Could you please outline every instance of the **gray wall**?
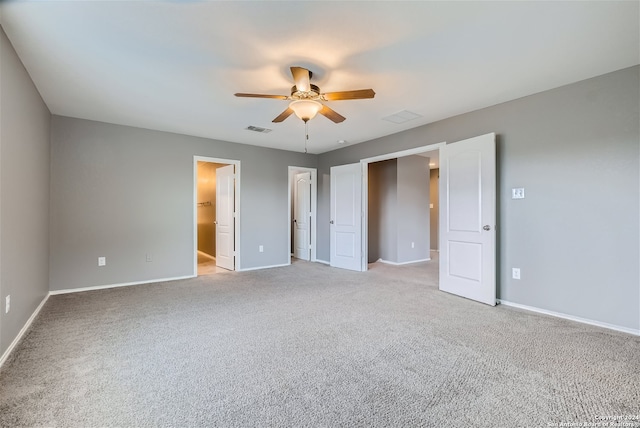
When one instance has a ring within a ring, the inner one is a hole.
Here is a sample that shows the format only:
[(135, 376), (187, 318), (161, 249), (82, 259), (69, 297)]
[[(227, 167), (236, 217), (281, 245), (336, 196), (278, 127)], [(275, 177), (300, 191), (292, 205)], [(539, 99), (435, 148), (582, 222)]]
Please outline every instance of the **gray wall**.
[[(640, 328), (639, 227), (639, 139), (640, 67), (636, 66), (534, 95), (447, 119), (410, 130), (320, 155), (318, 160), (320, 183), (318, 207), (319, 223), (318, 257), (329, 259), (329, 188), (328, 173), (331, 166), (351, 163), (374, 156), (445, 141), (449, 143), (492, 132), (497, 132), (498, 202), (498, 297), (508, 301), (634, 329)], [(526, 200), (510, 200), (510, 190), (514, 187), (525, 187)], [(512, 266), (521, 268), (522, 280), (512, 280), (510, 273)]]
[[(49, 248), (49, 173), (50, 154), (49, 143), (50, 114), (4, 32), (0, 29), (0, 294), (1, 298), (0, 325), (0, 356), (4, 353), (48, 292)], [(11, 295), (11, 310), (5, 315), (5, 299), (6, 295)]]
[[(51, 135), (51, 254), (50, 289), (56, 290), (188, 276), (193, 274), (194, 258), (193, 227), (193, 155), (241, 160), (240, 241), (241, 269), (284, 264), (289, 262), (287, 199), (289, 190), (288, 179), (288, 165), (316, 167), (316, 156), (231, 143), (58, 116), (52, 116)], [(99, 268), (96, 261), (99, 256), (107, 256), (107, 265)], [(145, 262), (146, 253), (153, 255), (153, 263)], [(264, 245), (264, 253), (257, 252), (259, 245)]]
[(368, 191), (367, 200), (368, 204), (367, 241), (367, 245), (368, 263), (372, 263), (380, 259), (380, 241), (378, 236), (380, 228), (380, 193), (379, 189), (380, 183), (380, 175), (378, 171), (380, 162), (368, 164)]
[(406, 263), (429, 258), (429, 196), (429, 158), (421, 156), (408, 156), (402, 158), (370, 163), (368, 169), (368, 263), (380, 260), (397, 263)]
[[(397, 158), (397, 232), (398, 236), (397, 245), (397, 263), (404, 263), (428, 259), (430, 255), (430, 224), (429, 201), (430, 197), (429, 180), (429, 158), (415, 155)], [(411, 243), (415, 244), (412, 249)]]
[(368, 263), (374, 262), (380, 259), (393, 262), (397, 262), (398, 236), (397, 218), (398, 204), (398, 192), (397, 159), (393, 159), (369, 164), (368, 212)]
[(430, 172), (430, 204), (434, 205), (430, 210), (430, 246), (431, 250), (439, 250), (439, 229), (438, 231), (439, 223), (439, 169), (432, 169)]

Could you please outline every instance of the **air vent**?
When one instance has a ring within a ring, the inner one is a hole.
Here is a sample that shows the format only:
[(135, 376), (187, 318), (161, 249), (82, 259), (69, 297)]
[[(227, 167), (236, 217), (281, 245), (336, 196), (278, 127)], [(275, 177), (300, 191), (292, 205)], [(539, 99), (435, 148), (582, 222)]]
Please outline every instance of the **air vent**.
[(262, 133), (268, 133), (272, 131), (271, 129), (254, 126), (249, 126), (245, 129), (247, 130)]
[(381, 118), (392, 123), (400, 124), (408, 121), (413, 120), (422, 116), (418, 114), (407, 110), (404, 110), (389, 116)]

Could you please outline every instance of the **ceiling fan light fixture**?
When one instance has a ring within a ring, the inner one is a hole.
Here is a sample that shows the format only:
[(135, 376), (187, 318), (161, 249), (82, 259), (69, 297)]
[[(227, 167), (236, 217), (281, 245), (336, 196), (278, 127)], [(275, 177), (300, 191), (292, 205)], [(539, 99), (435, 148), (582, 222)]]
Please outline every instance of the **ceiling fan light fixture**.
[(314, 118), (317, 114), (322, 108), (322, 104), (316, 101), (312, 100), (295, 100), (290, 103), (289, 107), (295, 114), (299, 118), (305, 122)]
[(322, 93), (318, 86), (309, 82), (312, 75), (311, 71), (302, 67), (290, 67), (291, 73), (293, 77), (294, 85), (291, 89), (291, 96), (278, 95), (243, 93), (236, 93), (235, 96), (240, 97), (265, 98), (285, 100), (291, 101), (286, 110), (271, 121), (274, 123), (280, 123), (295, 113), (295, 115), (306, 123), (313, 118), (319, 113), (334, 123), (340, 123), (347, 119), (326, 105), (319, 102), (320, 101), (354, 100), (374, 98), (375, 92), (371, 89), (364, 89), (335, 92)]

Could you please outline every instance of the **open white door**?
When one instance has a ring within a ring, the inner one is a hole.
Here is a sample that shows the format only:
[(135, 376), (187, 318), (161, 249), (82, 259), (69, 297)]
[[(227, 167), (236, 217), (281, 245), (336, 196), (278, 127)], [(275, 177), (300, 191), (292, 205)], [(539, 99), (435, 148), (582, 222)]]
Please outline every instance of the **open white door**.
[(294, 257), (304, 260), (309, 261), (311, 252), (310, 248), (311, 214), (311, 172), (304, 172), (295, 175), (294, 182)]
[(330, 173), (330, 198), (331, 204), (330, 237), (330, 266), (358, 271), (362, 270), (361, 250), (362, 228), (362, 168), (359, 162), (358, 164), (354, 164), (332, 167)]
[(235, 244), (234, 240), (235, 230), (234, 205), (235, 207), (235, 182), (234, 165), (229, 165), (216, 169), (216, 266), (230, 270), (235, 270), (235, 265), (234, 250)]
[(440, 260), (439, 286), (441, 290), (491, 305), (496, 305), (495, 243), (496, 239), (496, 180), (495, 135), (493, 133), (446, 145), (440, 149)]

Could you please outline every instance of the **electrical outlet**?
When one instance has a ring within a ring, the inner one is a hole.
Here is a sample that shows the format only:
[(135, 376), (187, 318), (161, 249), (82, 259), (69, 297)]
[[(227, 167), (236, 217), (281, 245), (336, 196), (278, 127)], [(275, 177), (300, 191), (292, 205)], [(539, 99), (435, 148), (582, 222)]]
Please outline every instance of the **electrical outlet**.
[(259, 252), (264, 252), (264, 248), (263, 245), (259, 245)]
[(152, 262), (153, 260), (152, 255), (148, 253), (146, 255), (146, 262)]
[(512, 278), (515, 279), (521, 279), (521, 275), (520, 268), (512, 268)]
[(415, 242), (411, 242), (411, 247), (412, 249), (415, 248)]
[(5, 313), (9, 313), (10, 309), (10, 295), (7, 295), (5, 299)]
[(98, 257), (98, 266), (101, 267), (106, 265), (106, 257)]

